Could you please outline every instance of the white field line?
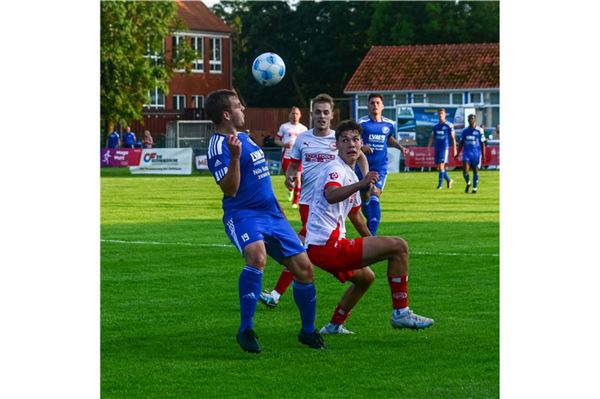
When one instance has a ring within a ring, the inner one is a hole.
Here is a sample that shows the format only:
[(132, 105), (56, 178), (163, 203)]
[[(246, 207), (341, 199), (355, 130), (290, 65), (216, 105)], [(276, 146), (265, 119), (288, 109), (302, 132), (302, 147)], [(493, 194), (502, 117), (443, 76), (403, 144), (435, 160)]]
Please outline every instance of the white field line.
[[(175, 242), (142, 241), (113, 240), (111, 239), (101, 239), (100, 242), (119, 244), (153, 245), (173, 245), (182, 246), (203, 247), (236, 248), (230, 244), (203, 244), (197, 243)], [(411, 251), (410, 253), (414, 255), (449, 256), (482, 256), (499, 257), (498, 253), (485, 254), (481, 253), (466, 253), (444, 252), (425, 252)]]

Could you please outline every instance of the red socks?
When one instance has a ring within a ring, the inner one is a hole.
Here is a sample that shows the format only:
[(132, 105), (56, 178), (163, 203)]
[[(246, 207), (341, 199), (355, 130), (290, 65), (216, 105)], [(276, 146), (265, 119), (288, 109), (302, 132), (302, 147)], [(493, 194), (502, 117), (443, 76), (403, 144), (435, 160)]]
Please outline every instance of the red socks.
[(344, 324), (345, 321), (350, 314), (352, 312), (349, 312), (342, 307), (338, 304), (335, 309), (331, 319), (331, 323), (340, 325)]
[(400, 309), (408, 307), (408, 290), (407, 285), (408, 277), (406, 274), (399, 276), (388, 276), (388, 281), (390, 286), (392, 297), (392, 301), (393, 309)]
[(274, 288), (274, 290), (278, 292), (280, 295), (284, 295), (283, 294), (292, 282), (293, 280), (293, 274), (286, 268), (284, 268), (280, 275), (278, 280)]

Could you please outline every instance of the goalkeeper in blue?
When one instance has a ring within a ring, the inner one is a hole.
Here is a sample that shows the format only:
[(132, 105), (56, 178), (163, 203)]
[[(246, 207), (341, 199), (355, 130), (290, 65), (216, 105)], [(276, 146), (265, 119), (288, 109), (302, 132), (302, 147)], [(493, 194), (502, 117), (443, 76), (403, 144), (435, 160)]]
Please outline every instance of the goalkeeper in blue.
[(316, 308), (316, 291), (313, 281), (313, 269), (305, 250), (297, 235), (286, 219), (274, 194), (268, 169), (263, 151), (247, 134), (240, 131), (244, 124), (244, 108), (235, 92), (230, 90), (219, 90), (210, 94), (205, 103), (205, 109), (216, 130), (210, 138), (208, 148), (208, 166), (223, 194), (222, 206), (224, 214), (223, 218), (226, 234), (246, 261), (239, 276), (238, 283), (241, 322), (236, 338), (242, 349), (252, 353), (259, 353), (261, 348), (254, 330), (253, 318), (260, 293), (267, 254), (294, 274), (293, 296), (300, 313), (302, 327), (298, 336), (300, 342), (314, 349), (324, 349), (325, 344), (315, 328)]
[(483, 137), (483, 133), (481, 129), (477, 127), (476, 115), (470, 114), (468, 117), (469, 126), (462, 131), (460, 143), (455, 158), (457, 159), (461, 150), (463, 150), (462, 165), (463, 163), (463, 174), (466, 184), (465, 193), (468, 193), (471, 186), (470, 176), (469, 174), (471, 167), (473, 171), (472, 193), (475, 194), (477, 193), (479, 178), (479, 170), (482, 161), (485, 162), (485, 141)]
[[(366, 156), (369, 167), (369, 171), (374, 171), (379, 174), (379, 178), (375, 184), (369, 189), (361, 190), (361, 196), (363, 205), (362, 210), (367, 218), (367, 225), (372, 235), (376, 235), (381, 218), (380, 196), (384, 188), (388, 172), (387, 168), (388, 160), (388, 147), (393, 147), (399, 149), (405, 156), (408, 152), (408, 149), (400, 144), (394, 137), (395, 126), (393, 121), (382, 116), (384, 105), (382, 94), (372, 93), (368, 97), (368, 107), (369, 115), (358, 120), (363, 130), (361, 136), (363, 143), (361, 150)], [(360, 181), (363, 177), (361, 171), (358, 166), (354, 169)]]
[(433, 126), (428, 145), (430, 148), (435, 141), (434, 150), (434, 159), (438, 172), (438, 182), (437, 189), (442, 189), (443, 180), (445, 180), (448, 188), (452, 187), (453, 181), (448, 175), (446, 171), (446, 163), (448, 163), (449, 151), (452, 150), (452, 156), (457, 157), (457, 151), (454, 127), (452, 123), (446, 121), (446, 112), (444, 108), (439, 108), (438, 113), (439, 123)]

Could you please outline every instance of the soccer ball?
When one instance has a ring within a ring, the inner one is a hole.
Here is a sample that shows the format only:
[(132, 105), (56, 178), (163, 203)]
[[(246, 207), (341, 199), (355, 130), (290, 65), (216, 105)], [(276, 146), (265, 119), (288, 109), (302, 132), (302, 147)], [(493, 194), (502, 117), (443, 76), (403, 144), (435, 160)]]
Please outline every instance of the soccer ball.
[(286, 69), (285, 65), (281, 57), (274, 53), (269, 52), (259, 55), (254, 61), (252, 67), (252, 72), (254, 77), (258, 83), (264, 86), (271, 86), (280, 82), (284, 77)]

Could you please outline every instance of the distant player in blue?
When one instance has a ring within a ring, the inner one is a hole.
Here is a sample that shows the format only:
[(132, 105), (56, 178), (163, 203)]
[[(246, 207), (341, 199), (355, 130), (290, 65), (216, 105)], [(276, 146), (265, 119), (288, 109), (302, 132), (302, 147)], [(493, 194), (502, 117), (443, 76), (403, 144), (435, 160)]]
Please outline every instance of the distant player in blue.
[[(405, 156), (408, 152), (408, 149), (400, 144), (394, 137), (395, 126), (393, 121), (382, 116), (384, 106), (382, 94), (373, 93), (368, 96), (368, 105), (369, 115), (362, 118), (358, 121), (363, 129), (361, 137), (364, 144), (361, 149), (366, 156), (370, 171), (376, 171), (379, 175), (379, 179), (370, 190), (362, 190), (361, 194), (363, 206), (363, 212), (367, 218), (368, 222), (368, 227), (372, 235), (375, 236), (381, 219), (380, 196), (384, 188), (387, 175), (388, 151), (388, 147), (393, 147), (399, 149)], [(360, 168), (356, 167), (356, 173), (360, 181), (363, 177)]]
[(478, 173), (482, 161), (485, 162), (485, 143), (482, 130), (476, 126), (476, 116), (473, 114), (469, 114), (468, 119), (469, 127), (464, 129), (462, 132), (457, 154), (455, 158), (458, 158), (458, 154), (463, 150), (463, 157), (462, 161), (463, 167), (463, 174), (466, 184), (465, 193), (468, 193), (471, 185), (469, 173), (471, 167), (473, 170), (473, 185), (472, 192), (473, 194), (477, 193), (479, 177)]
[(253, 327), (253, 318), (261, 289), (263, 271), (265, 267), (267, 253), (293, 273), (295, 279), (293, 284), (294, 298), (300, 313), (302, 325), (298, 338), (300, 342), (318, 350), (326, 347), (322, 339), (315, 329), (316, 307), (316, 291), (313, 281), (312, 266), (303, 246), (295, 232), (286, 219), (274, 194), (264, 153), (247, 134), (239, 131), (244, 125), (244, 108), (235, 92), (230, 90), (219, 90), (210, 94), (205, 103), (205, 110), (215, 125), (216, 132), (210, 138), (208, 149), (208, 167), (224, 194), (222, 204), (224, 214), (223, 219), (225, 230), (231, 241), (243, 256), (246, 263), (239, 276), (238, 287), (240, 306), (241, 324), (236, 338), (242, 349), (249, 352), (259, 353), (261, 349)]
[(452, 187), (453, 180), (448, 175), (446, 171), (446, 164), (448, 161), (449, 151), (452, 150), (452, 155), (454, 158), (457, 154), (457, 152), (454, 127), (452, 123), (446, 121), (446, 112), (444, 108), (439, 108), (438, 113), (439, 123), (433, 126), (428, 145), (430, 148), (435, 140), (434, 154), (435, 162), (438, 172), (438, 182), (437, 189), (441, 189), (443, 180), (446, 180), (448, 189)]
[(123, 147), (126, 148), (133, 148), (135, 147), (136, 139), (135, 133), (131, 131), (131, 127), (127, 125), (126, 132), (124, 133), (123, 140)]
[(114, 129), (108, 136), (106, 142), (106, 148), (119, 148), (120, 142), (120, 136), (116, 129)]

